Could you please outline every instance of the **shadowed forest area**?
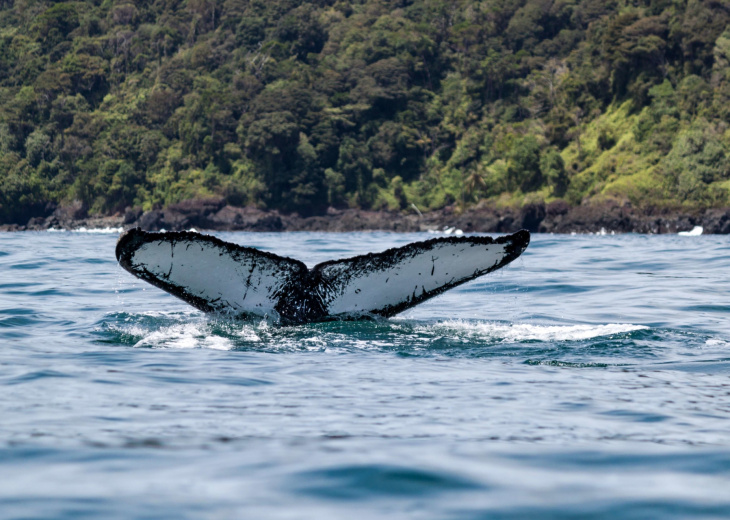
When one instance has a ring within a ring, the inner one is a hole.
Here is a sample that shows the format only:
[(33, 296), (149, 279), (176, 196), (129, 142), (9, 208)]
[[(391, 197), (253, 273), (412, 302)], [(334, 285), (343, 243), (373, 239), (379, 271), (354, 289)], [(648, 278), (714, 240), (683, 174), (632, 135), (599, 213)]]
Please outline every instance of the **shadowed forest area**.
[(484, 0), (345, 1), (237, 0), (75, 1), (0, 0), (0, 222), (25, 223), (29, 218), (48, 215), (56, 206), (80, 201), (91, 214), (113, 214), (135, 205), (147, 210), (198, 197), (223, 196), (228, 204), (316, 215), (333, 208), (428, 210), (450, 205), (462, 209), (483, 200), (502, 208), (561, 199), (569, 204), (613, 200), (657, 208), (708, 208), (728, 205), (730, 190), (730, 27), (730, 1)]

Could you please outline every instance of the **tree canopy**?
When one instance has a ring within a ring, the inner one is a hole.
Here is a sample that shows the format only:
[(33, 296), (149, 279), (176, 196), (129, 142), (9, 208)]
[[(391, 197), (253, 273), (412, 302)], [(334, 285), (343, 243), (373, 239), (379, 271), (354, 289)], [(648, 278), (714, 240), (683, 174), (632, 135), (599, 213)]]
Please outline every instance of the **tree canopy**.
[(467, 205), (485, 199), (512, 205), (563, 197), (570, 203), (611, 196), (638, 204), (708, 206), (727, 204), (730, 187), (730, 27), (730, 2), (722, 0), (365, 0), (346, 2), (339, 0), (196, 0), (86, 1), (0, 0), (0, 222), (22, 222), (60, 203), (79, 199), (94, 213), (115, 213), (128, 206), (159, 207), (193, 197), (219, 195), (236, 205), (253, 205), (308, 215), (324, 212), (328, 206), (405, 210), (413, 204), (424, 210), (450, 204)]

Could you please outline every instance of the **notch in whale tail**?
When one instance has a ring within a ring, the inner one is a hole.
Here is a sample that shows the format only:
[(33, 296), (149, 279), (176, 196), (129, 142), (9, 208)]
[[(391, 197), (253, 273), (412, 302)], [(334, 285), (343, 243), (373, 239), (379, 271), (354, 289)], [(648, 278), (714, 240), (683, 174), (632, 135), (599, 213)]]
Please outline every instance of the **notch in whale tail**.
[(374, 316), (390, 317), (457, 286), (502, 267), (519, 257), (529, 244), (531, 234), (524, 230), (494, 239), (490, 237), (446, 237), (417, 242), (375, 253), (321, 263), (309, 270), (301, 261), (226, 242), (212, 236), (191, 232), (149, 233), (136, 228), (121, 234), (115, 250), (120, 266), (134, 275), (174, 295), (201, 310), (239, 318), (278, 316), (283, 324), (290, 324)]

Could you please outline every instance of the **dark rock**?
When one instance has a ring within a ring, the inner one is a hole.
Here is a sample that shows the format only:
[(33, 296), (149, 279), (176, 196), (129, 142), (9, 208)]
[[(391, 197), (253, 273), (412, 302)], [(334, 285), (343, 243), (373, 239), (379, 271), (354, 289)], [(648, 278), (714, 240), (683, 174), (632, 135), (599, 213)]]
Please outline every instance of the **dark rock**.
[(25, 226), (12, 223), (13, 224), (4, 224), (0, 225), (0, 231), (9, 232), (25, 231), (26, 227)]
[(277, 232), (283, 230), (283, 225), (282, 220), (280, 216), (275, 214), (271, 214), (265, 216), (261, 218), (251, 225), (251, 230), (254, 231)]
[(544, 203), (534, 203), (532, 204), (528, 204), (523, 207), (520, 212), (520, 217), (521, 227), (531, 232), (537, 232), (546, 215), (546, 209)]
[(225, 206), (225, 200), (222, 198), (208, 198), (204, 199), (190, 199), (168, 206), (164, 211), (164, 217), (166, 229), (177, 230), (187, 229), (191, 227), (206, 228), (210, 228), (213, 226), (212, 217)]
[(212, 229), (220, 229), (241, 230), (244, 226), (244, 218), (242, 212), (242, 208), (238, 208), (233, 206), (225, 206), (214, 215), (209, 218)]
[(547, 217), (552, 217), (561, 216), (566, 214), (570, 211), (571, 207), (568, 203), (563, 200), (556, 200), (547, 205), (545, 209)]
[(500, 219), (500, 215), (492, 208), (481, 208), (470, 211), (467, 211), (454, 222), (455, 226), (465, 232), (493, 232), (499, 227)]
[(79, 200), (75, 200), (68, 204), (59, 206), (53, 211), (53, 216), (57, 218), (60, 223), (70, 223), (87, 217), (87, 209), (84, 203)]
[(225, 206), (225, 199), (221, 197), (217, 198), (193, 199), (184, 200), (178, 203), (169, 205), (167, 209), (173, 212), (179, 213), (188, 216), (207, 216), (217, 212)]
[(127, 208), (123, 218), (124, 227), (139, 227), (147, 231), (153, 231), (162, 229), (176, 231), (193, 228), (208, 229), (236, 229), (227, 222), (219, 223), (214, 221), (213, 217), (225, 205), (224, 198), (212, 198), (208, 199), (192, 199), (173, 204), (164, 209), (155, 209), (143, 213), (140, 208)]
[(191, 228), (192, 227), (198, 225), (200, 216), (195, 214), (189, 216), (168, 208), (162, 211), (162, 218), (160, 224), (164, 229), (171, 231), (179, 231)]
[(142, 216), (143, 212), (142, 208), (138, 207), (126, 207), (122, 222), (125, 226), (133, 223), (139, 219)]
[(698, 219), (692, 216), (680, 215), (673, 219), (671, 232), (675, 232), (688, 231), (693, 229), (697, 225)]
[(156, 231), (162, 228), (163, 212), (160, 210), (152, 210), (144, 213), (137, 221), (135, 225), (143, 230), (148, 231)]
[(547, 205), (545, 217), (539, 226), (538, 232), (549, 233), (556, 232), (563, 226), (563, 222), (572, 209), (568, 203), (562, 200), (557, 200)]
[(59, 228), (61, 227), (61, 223), (55, 216), (51, 215), (52, 216), (47, 217), (45, 221), (45, 225), (47, 229), (54, 228)]
[(335, 232), (348, 231), (362, 231), (379, 230), (405, 232), (410, 231), (417, 231), (421, 229), (417, 216), (401, 214), (397, 212), (377, 211), (370, 211), (355, 209), (331, 210), (325, 215), (309, 217), (301, 217), (295, 214), (283, 217), (284, 230), (311, 231), (331, 231)]
[(282, 231), (285, 227), (278, 212), (267, 212), (257, 208), (247, 207), (243, 208), (231, 206), (224, 206), (214, 214), (206, 217), (207, 227), (214, 229), (221, 229), (255, 231)]
[(516, 223), (513, 215), (509, 214), (500, 217), (499, 221), (497, 224), (496, 232), (505, 233), (511, 232), (519, 230), (521, 226)]
[(47, 220), (42, 217), (33, 217), (29, 219), (29, 220), (26, 226), (27, 229), (32, 230), (44, 230), (48, 228), (45, 224)]
[(632, 229), (633, 223), (630, 209), (619, 205), (613, 202), (583, 205), (571, 208), (566, 211), (564, 207), (553, 207), (546, 215), (545, 219), (539, 229), (542, 232), (568, 233), (625, 232)]
[(704, 233), (721, 234), (730, 234), (730, 208), (725, 208), (721, 209), (711, 209), (706, 211), (701, 220), (701, 224), (704, 229)]
[(216, 216), (224, 206), (224, 199), (220, 198), (213, 199), (192, 199), (168, 206), (163, 210), (156, 209), (144, 213), (138, 208), (128, 209), (125, 213), (123, 223), (127, 227), (137, 226), (147, 231), (151, 231), (163, 229), (173, 231), (183, 230), (192, 228), (211, 229), (239, 229), (231, 221), (216, 219)]

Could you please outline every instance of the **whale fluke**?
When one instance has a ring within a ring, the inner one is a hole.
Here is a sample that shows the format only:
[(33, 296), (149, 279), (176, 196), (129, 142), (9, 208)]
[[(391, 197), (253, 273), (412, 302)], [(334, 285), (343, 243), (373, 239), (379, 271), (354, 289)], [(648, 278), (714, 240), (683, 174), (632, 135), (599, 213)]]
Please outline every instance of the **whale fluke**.
[(125, 270), (204, 311), (242, 319), (267, 316), (278, 318), (283, 325), (341, 319), (355, 319), (375, 316), (390, 317), (454, 287), (507, 265), (521, 254), (529, 244), (530, 234), (524, 230), (494, 239), (490, 237), (452, 237), (436, 238), (375, 253), (321, 263), (309, 270), (301, 261), (226, 242), (212, 236), (187, 231), (160, 233), (146, 232), (136, 228), (121, 234), (116, 247), (116, 258)]

